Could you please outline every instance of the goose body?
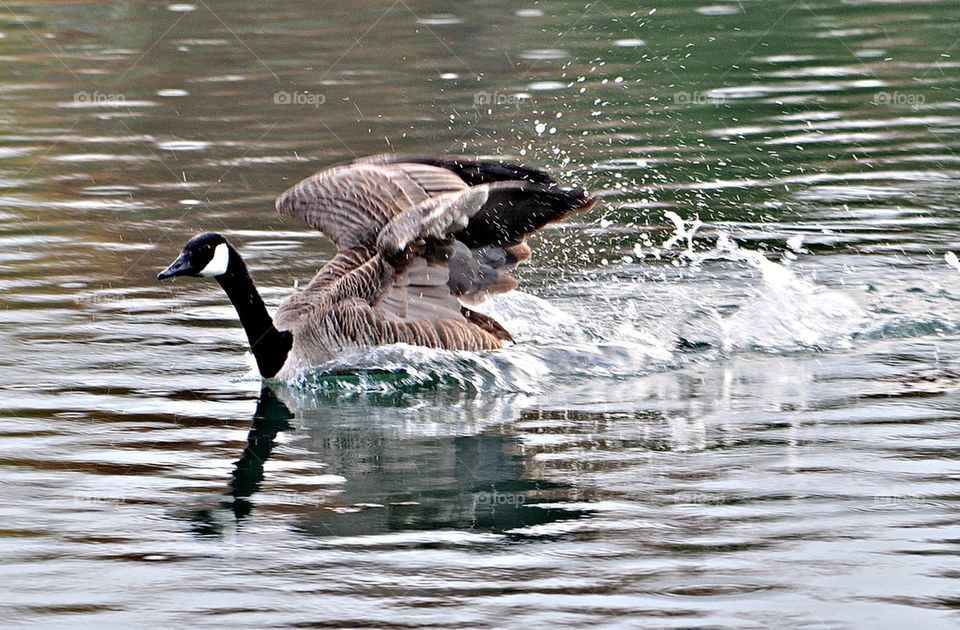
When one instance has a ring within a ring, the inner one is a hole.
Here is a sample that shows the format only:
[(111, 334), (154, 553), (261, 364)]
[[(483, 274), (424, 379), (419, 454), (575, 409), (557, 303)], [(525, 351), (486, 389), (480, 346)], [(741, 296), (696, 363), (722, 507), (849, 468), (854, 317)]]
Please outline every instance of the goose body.
[(174, 263), (158, 275), (159, 279), (180, 275), (216, 278), (237, 310), (263, 377), (288, 379), (301, 370), (316, 366), (355, 349), (401, 342), (429, 347), (465, 350), (492, 350), (513, 339), (495, 319), (469, 309), (490, 293), (507, 292), (517, 285), (507, 272), (531, 255), (524, 238), (545, 225), (592, 206), (594, 200), (582, 191), (562, 189), (548, 174), (516, 165), (461, 157), (380, 155), (321, 170), (282, 193), (275, 204), (281, 215), (297, 218), (319, 230), (337, 246), (337, 252), (304, 289), (286, 298), (271, 319), (238, 252), (220, 234), (204, 233), (190, 240)]

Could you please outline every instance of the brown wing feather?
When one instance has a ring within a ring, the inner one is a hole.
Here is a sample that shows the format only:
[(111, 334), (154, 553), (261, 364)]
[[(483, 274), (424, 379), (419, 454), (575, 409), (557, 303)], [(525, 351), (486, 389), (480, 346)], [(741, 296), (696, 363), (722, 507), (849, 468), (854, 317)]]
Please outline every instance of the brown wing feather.
[(468, 188), (466, 184), (453, 173), (440, 168), (416, 164), (404, 165), (349, 164), (321, 171), (303, 180), (280, 195), (275, 203), (279, 213), (302, 221), (319, 230), (332, 240), (340, 250), (370, 245), (375, 242), (381, 230), (394, 216), (434, 196)]
[(377, 248), (383, 255), (392, 256), (401, 253), (415, 240), (427, 238), (444, 239), (447, 235), (465, 230), (471, 217), (479, 211), (488, 198), (488, 187), (484, 185), (446, 193), (429, 199), (393, 217), (382, 229), (377, 240)]
[(295, 351), (306, 363), (317, 364), (350, 349), (395, 343), (403, 343), (445, 349), (480, 350), (499, 348), (509, 336), (499, 325), (467, 316), (447, 286), (448, 267), (429, 263), (425, 258), (415, 257), (400, 270), (393, 268), (380, 254), (368, 252), (370, 257), (334, 282), (313, 282), (305, 289), (287, 299), (278, 310), (275, 323), (278, 329), (292, 331)]
[[(432, 250), (442, 250), (450, 233), (464, 229), (470, 217), (481, 208), (487, 197), (486, 186), (480, 186), (436, 195), (397, 213), (380, 228), (375, 246), (360, 244), (345, 248), (352, 238), (341, 237), (338, 255), (323, 268), (303, 291), (290, 297), (282, 303), (275, 317), (277, 328), (294, 331), (309, 323), (313, 314), (342, 300), (360, 296), (372, 305), (380, 305), (387, 316), (410, 321), (420, 318), (441, 300), (445, 300), (444, 317), (464, 321), (456, 298), (449, 288), (450, 275), (447, 263), (451, 257), (448, 253), (427, 252), (426, 240), (432, 241)], [(430, 290), (407, 296), (406, 287), (418, 283)], [(313, 216), (324, 229), (333, 213), (318, 213)], [(424, 255), (429, 255), (432, 264), (428, 266)], [(428, 317), (432, 322), (443, 318)]]

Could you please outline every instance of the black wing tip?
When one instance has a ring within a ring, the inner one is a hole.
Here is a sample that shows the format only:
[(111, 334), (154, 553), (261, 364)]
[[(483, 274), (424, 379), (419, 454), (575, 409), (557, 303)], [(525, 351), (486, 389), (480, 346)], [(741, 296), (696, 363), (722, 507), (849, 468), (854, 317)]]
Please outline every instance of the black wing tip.
[(472, 216), (465, 229), (454, 235), (470, 248), (488, 245), (500, 246), (519, 243), (528, 235), (536, 232), (548, 224), (560, 222), (573, 214), (586, 211), (595, 204), (596, 199), (581, 189), (564, 189), (557, 186), (548, 186), (532, 183), (515, 181), (491, 185), (487, 201), (481, 210)]
[(536, 186), (530, 194), (541, 197), (553, 216), (549, 222), (560, 221), (570, 215), (586, 211), (592, 208), (598, 200), (585, 190), (577, 188), (562, 188), (555, 186)]
[(561, 192), (565, 194), (570, 200), (570, 209), (567, 214), (583, 212), (591, 209), (597, 203), (597, 198), (591, 195), (588, 191), (581, 189), (561, 189)]
[(556, 181), (546, 172), (508, 161), (493, 160), (461, 155), (451, 155), (443, 156), (424, 154), (385, 153), (356, 160), (351, 163), (362, 164), (386, 164), (413, 163), (443, 168), (455, 173), (469, 185), (473, 186), (490, 183), (508, 181), (525, 181), (546, 185), (557, 185)]
[(455, 172), (470, 185), (475, 185), (505, 181), (524, 181), (546, 186), (557, 185), (556, 181), (546, 172), (511, 162), (490, 161), (456, 156), (451, 158), (451, 169)]

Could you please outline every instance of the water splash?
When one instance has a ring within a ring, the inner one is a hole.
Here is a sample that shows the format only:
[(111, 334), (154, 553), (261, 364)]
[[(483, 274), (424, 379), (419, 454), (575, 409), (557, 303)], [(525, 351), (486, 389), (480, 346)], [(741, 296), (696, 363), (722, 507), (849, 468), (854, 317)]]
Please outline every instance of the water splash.
[(504, 353), (488, 352), (481, 353), (427, 348), (405, 344), (395, 344), (367, 349), (345, 355), (304, 372), (290, 382), (294, 387), (322, 391), (335, 390), (350, 393), (391, 392), (437, 388), (451, 386), (469, 393), (478, 394), (488, 391), (529, 393), (537, 391), (537, 385), (548, 370), (537, 362), (516, 360)]
[(703, 225), (698, 216), (691, 220), (688, 228), (686, 223), (677, 213), (670, 211), (665, 211), (664, 216), (672, 222), (674, 226), (675, 233), (666, 240), (660, 247), (655, 250), (655, 257), (660, 258), (660, 252), (670, 251), (676, 244), (682, 241), (686, 241), (686, 248), (682, 253), (688, 257), (693, 257), (694, 251), (694, 239), (697, 232)]
[(523, 342), (586, 341), (587, 337), (581, 324), (575, 316), (566, 312), (547, 300), (522, 291), (516, 290), (506, 294), (496, 294), (488, 296), (484, 302), (470, 307), (494, 318), (508, 330), (517, 342)]
[(951, 267), (959, 272), (960, 272), (960, 260), (954, 252), (949, 251), (944, 254), (945, 263)]
[[(744, 249), (725, 233), (718, 233), (715, 248), (693, 253), (690, 248), (684, 253), (693, 268), (700, 267), (709, 261), (722, 260), (743, 263), (760, 272), (761, 286), (748, 289), (748, 301), (736, 306), (732, 313), (723, 316), (717, 309), (708, 309), (710, 316), (704, 327), (716, 336), (725, 352), (737, 349), (759, 349), (765, 351), (785, 351), (808, 348), (848, 347), (853, 335), (863, 331), (867, 321), (866, 313), (855, 300), (839, 291), (826, 288), (798, 275), (789, 267), (789, 263), (796, 255), (787, 256), (780, 262), (771, 261), (760, 251)], [(793, 241), (793, 251), (800, 250), (800, 243)]]
[(674, 359), (672, 340), (665, 340), (636, 326), (635, 310), (628, 310), (625, 317), (603, 331), (589, 330), (572, 314), (541, 298), (517, 290), (505, 295), (491, 296), (479, 309), (497, 319), (511, 332), (518, 343), (501, 350), (482, 353), (436, 349), (400, 344), (372, 348), (345, 355), (298, 375), (288, 384), (297, 389), (355, 394), (409, 392), (452, 387), (473, 396), (493, 392), (502, 393), (540, 394), (552, 383), (572, 378), (593, 377), (622, 379), (665, 369)]

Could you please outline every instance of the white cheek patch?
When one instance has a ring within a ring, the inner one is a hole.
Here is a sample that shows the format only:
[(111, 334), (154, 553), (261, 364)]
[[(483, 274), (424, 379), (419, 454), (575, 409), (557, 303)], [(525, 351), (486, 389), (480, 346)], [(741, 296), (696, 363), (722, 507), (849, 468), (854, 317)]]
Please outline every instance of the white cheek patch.
[(203, 270), (199, 272), (199, 276), (204, 277), (212, 277), (224, 274), (227, 270), (229, 261), (229, 252), (226, 244), (221, 242), (216, 248), (213, 257)]

